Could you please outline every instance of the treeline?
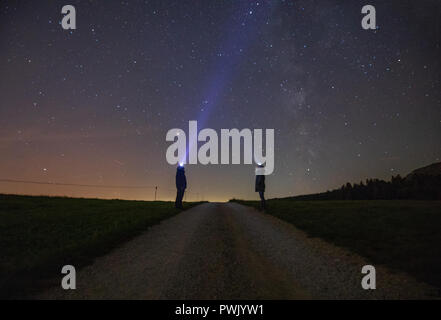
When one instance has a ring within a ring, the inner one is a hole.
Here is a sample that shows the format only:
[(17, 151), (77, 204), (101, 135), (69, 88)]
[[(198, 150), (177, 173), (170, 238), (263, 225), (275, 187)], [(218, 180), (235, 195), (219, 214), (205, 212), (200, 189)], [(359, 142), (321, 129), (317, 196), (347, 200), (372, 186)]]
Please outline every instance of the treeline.
[(365, 183), (363, 182), (353, 184), (347, 183), (340, 188), (322, 193), (292, 197), (289, 199), (298, 200), (381, 200), (404, 199), (427, 200), (441, 200), (441, 175), (434, 176), (428, 175), (415, 174), (407, 178), (402, 178), (400, 175), (392, 176), (391, 181), (386, 181), (378, 179), (367, 179)]

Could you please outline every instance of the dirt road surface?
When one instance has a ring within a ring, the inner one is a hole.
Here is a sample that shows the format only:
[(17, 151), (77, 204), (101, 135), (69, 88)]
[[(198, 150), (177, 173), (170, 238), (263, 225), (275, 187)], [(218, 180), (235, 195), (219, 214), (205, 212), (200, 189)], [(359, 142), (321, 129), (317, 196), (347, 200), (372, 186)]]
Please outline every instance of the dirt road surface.
[(97, 258), (93, 264), (77, 271), (77, 289), (65, 291), (58, 287), (46, 291), (37, 297), (45, 299), (401, 299), (433, 297), (435, 290), (427, 285), (417, 282), (406, 274), (392, 273), (380, 266), (376, 266), (377, 290), (363, 290), (361, 286), (362, 267), (370, 263), (359, 256), (315, 238), (310, 238), (290, 224), (250, 208), (234, 203), (206, 203), (183, 212), (150, 228), (143, 234), (117, 248), (107, 255)]

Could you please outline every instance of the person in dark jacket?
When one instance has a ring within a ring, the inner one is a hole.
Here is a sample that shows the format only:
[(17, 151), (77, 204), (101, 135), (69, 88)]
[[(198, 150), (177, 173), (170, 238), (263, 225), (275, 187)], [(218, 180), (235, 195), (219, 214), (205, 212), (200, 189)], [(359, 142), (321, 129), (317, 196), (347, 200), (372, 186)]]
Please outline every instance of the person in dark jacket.
[(187, 184), (184, 167), (181, 163), (177, 168), (176, 177), (176, 182), (177, 194), (175, 203), (175, 207), (180, 209), (184, 208), (182, 202)]
[(259, 164), (257, 169), (256, 172), (255, 191), (256, 192), (258, 192), (261, 200), (261, 202), (260, 206), (261, 210), (265, 210), (266, 208), (266, 204), (264, 196), (265, 188), (265, 175), (260, 174), (258, 173), (262, 173), (257, 171), (262, 171), (264, 167), (263, 165)]

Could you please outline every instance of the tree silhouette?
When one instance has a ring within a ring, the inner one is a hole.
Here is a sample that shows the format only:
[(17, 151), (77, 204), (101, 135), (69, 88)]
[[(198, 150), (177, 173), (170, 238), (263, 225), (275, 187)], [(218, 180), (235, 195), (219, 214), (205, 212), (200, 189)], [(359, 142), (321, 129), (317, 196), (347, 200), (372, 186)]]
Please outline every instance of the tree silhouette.
[(321, 193), (291, 197), (289, 199), (298, 200), (381, 200), (404, 199), (427, 200), (441, 200), (441, 175), (435, 175), (414, 174), (410, 177), (403, 179), (400, 175), (392, 176), (389, 182), (378, 179), (367, 179), (365, 183), (362, 181), (358, 184), (347, 183), (338, 189)]

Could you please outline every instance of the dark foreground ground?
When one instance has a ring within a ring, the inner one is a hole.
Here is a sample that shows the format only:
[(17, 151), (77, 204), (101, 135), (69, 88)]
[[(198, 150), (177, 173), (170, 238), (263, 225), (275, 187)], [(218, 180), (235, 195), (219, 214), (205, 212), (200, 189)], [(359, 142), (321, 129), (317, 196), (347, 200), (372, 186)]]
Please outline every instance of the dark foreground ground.
[[(175, 210), (172, 203), (35, 197), (0, 196), (0, 292), (3, 298), (19, 297), (100, 299), (104, 298), (133, 299), (344, 299), (398, 299), (439, 297), (440, 261), (440, 204), (435, 202), (382, 201), (306, 202), (275, 200), (269, 202), (271, 215), (261, 213), (249, 207), (233, 203), (215, 203), (198, 205), (182, 212)], [(73, 291), (60, 290), (61, 266), (73, 264), (77, 270), (77, 289)], [(361, 267), (373, 263), (377, 269), (377, 289), (366, 291), (361, 288)]]
[(385, 267), (377, 266), (377, 290), (363, 290), (361, 286), (361, 267), (369, 263), (366, 259), (316, 238), (309, 238), (294, 226), (275, 217), (258, 212), (252, 208), (235, 203), (207, 203), (192, 208), (161, 222), (139, 236), (125, 243), (106, 255), (95, 259), (94, 263), (77, 272), (77, 290), (62, 290), (59, 284), (35, 297), (42, 299), (235, 299), (415, 299), (436, 297), (436, 290), (402, 273), (391, 274)]
[[(4, 195), (0, 195), (0, 298), (23, 297), (49, 285), (54, 274), (60, 274), (61, 266), (68, 264), (82, 266), (92, 262), (95, 257), (106, 253), (116, 246), (146, 230), (150, 226), (174, 215), (181, 211), (174, 208), (174, 204), (170, 202), (155, 202), (112, 200), (84, 199), (53, 197), (43, 197)], [(187, 208), (195, 205), (186, 203)]]
[[(278, 199), (268, 201), (267, 213), (291, 223), (300, 229), (306, 231), (309, 236), (318, 237), (356, 253), (379, 265), (383, 265), (393, 270), (405, 271), (417, 279), (441, 288), (441, 201), (433, 201), (388, 200), (334, 201), (298, 201)], [(234, 201), (258, 208), (260, 202), (254, 201)]]

